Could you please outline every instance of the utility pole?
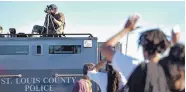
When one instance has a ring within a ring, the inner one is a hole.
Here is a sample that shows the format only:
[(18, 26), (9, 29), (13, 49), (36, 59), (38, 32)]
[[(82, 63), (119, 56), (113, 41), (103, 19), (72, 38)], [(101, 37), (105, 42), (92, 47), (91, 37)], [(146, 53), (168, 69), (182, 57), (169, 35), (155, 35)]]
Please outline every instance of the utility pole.
[(125, 54), (127, 55), (128, 44), (129, 36), (130, 34), (134, 34), (134, 32), (129, 32), (131, 33), (127, 33), (127, 38), (126, 43)]
[[(127, 55), (128, 43), (128, 39), (130, 34), (134, 34), (134, 32), (129, 32), (128, 34), (127, 32), (127, 36), (126, 45), (125, 54)], [(141, 28), (141, 26), (138, 26), (138, 28), (137, 26), (135, 30), (139, 28)]]
[(127, 55), (128, 41), (129, 33), (127, 35), (126, 45), (125, 54)]

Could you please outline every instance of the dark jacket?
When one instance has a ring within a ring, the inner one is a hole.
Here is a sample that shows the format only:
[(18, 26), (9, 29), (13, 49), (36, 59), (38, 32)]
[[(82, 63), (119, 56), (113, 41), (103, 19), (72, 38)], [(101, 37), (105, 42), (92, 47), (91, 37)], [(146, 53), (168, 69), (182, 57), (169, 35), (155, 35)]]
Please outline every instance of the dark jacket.
[(157, 64), (151, 63), (143, 63), (139, 65), (134, 71), (129, 78), (127, 83), (125, 87), (123, 88), (122, 92), (170, 92), (170, 91), (167, 84), (165, 75), (163, 70), (161, 66)]

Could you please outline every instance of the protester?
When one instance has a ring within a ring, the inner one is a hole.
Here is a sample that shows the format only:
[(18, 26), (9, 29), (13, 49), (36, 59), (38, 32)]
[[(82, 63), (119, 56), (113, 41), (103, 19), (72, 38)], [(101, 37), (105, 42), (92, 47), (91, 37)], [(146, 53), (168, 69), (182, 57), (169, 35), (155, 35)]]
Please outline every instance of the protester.
[(158, 64), (151, 62), (147, 63), (143, 63), (139, 64), (136, 68), (132, 73), (128, 80), (127, 84), (125, 86), (122, 90), (121, 92), (170, 92), (169, 88), (168, 87), (165, 75), (163, 70), (161, 66)]
[(181, 44), (175, 44), (170, 50), (169, 56), (166, 57), (160, 60), (159, 63), (163, 68), (164, 69), (167, 81), (167, 83), (172, 92), (177, 92), (181, 91), (184, 92), (185, 86), (185, 45)]
[(120, 73), (113, 69), (115, 68), (111, 67), (113, 66), (108, 64), (107, 69), (108, 69), (107, 72), (98, 72), (98, 71), (103, 65), (107, 63), (107, 61), (105, 60), (102, 61), (100, 61), (92, 70), (88, 72), (88, 77), (92, 80), (98, 84), (101, 90), (101, 92), (117, 92), (123, 88), (126, 83), (126, 79), (120, 74), (122, 73)]
[[(102, 46), (101, 51), (103, 53), (107, 60), (111, 61), (113, 62), (111, 62), (114, 68), (118, 71), (122, 73), (122, 75), (128, 78), (131, 73), (136, 66), (140, 63), (141, 62), (137, 60), (131, 57), (132, 56), (123, 55), (121, 52), (113, 50), (112, 47), (114, 47), (119, 41), (122, 38), (128, 33), (135, 29), (135, 25), (137, 21), (139, 18), (140, 17), (136, 15), (132, 15), (126, 23), (122, 31), (121, 31), (110, 39)], [(139, 39), (139, 45), (142, 46), (143, 50), (143, 54), (146, 62), (152, 62), (156, 63), (159, 61), (160, 57), (161, 54), (166, 50), (169, 45), (169, 42), (166, 37), (164, 33), (159, 29), (150, 29), (142, 33)], [(134, 63), (135, 61), (139, 63)]]
[(83, 74), (84, 74), (82, 79), (81, 79), (75, 83), (74, 87), (72, 92), (92, 92), (92, 85), (91, 81), (87, 75), (88, 71), (92, 69), (93, 69), (94, 65), (95, 64), (90, 63), (89, 64), (85, 64), (83, 67)]
[(168, 56), (164, 58), (159, 61), (159, 64), (151, 63), (153, 62), (147, 63), (143, 63), (138, 66), (130, 76), (126, 85), (121, 92), (183, 92), (185, 87), (185, 46), (181, 44), (177, 44), (173, 46), (170, 51), (169, 56)]
[(173, 45), (179, 42), (180, 38), (180, 29), (179, 25), (175, 25), (174, 27), (173, 25), (172, 31), (171, 44)]
[(175, 44), (179, 43), (180, 37), (180, 29), (179, 25), (174, 25), (171, 32), (171, 38), (170, 42), (171, 44), (169, 48), (167, 48), (167, 49), (163, 54), (161, 57), (162, 58), (168, 56), (170, 51), (171, 46), (173, 46)]

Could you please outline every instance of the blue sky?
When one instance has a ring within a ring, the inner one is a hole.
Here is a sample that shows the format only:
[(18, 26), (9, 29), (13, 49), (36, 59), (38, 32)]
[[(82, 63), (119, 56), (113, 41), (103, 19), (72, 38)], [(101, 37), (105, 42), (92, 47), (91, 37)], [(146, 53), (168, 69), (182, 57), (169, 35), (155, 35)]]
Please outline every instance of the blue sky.
[[(99, 38), (99, 41), (104, 41), (114, 34), (118, 32), (122, 27), (124, 24), (124, 20), (131, 14), (136, 12), (140, 14), (144, 20), (148, 22), (153, 24), (164, 25), (165, 27), (169, 27), (169, 28), (175, 24), (179, 24), (182, 32), (182, 37), (180, 41), (185, 42), (184, 37), (185, 39), (185, 21), (184, 2), (178, 1), (169, 1), (162, 2), (158, 1), (154, 2), (150, 1), (150, 2), (145, 1), (143, 2), (131, 2), (127, 1), (109, 2), (97, 2), (99, 1), (91, 2), (76, 2), (69, 2), (65, 1), (53, 2), (38, 2), (40, 1), (34, 2), (35, 1), (29, 2), (14, 2), (16, 1), (9, 2), (1, 1), (0, 4), (0, 12), (1, 10), (0, 19), (0, 25), (2, 25), (5, 31), (5, 33), (7, 32), (8, 28), (14, 27), (17, 29), (19, 29), (24, 32), (31, 32), (32, 27), (34, 24), (38, 24), (42, 25), (43, 23), (43, 19), (45, 15), (44, 10), (47, 4), (52, 4), (50, 3), (56, 4), (59, 8), (59, 10), (65, 14), (67, 25), (65, 32), (76, 32), (74, 33), (81, 32), (91, 33), (95, 36)], [(138, 36), (136, 31), (136, 35), (131, 36), (129, 39), (132, 46), (135, 44), (135, 47), (137, 47), (136, 43)], [(125, 43), (125, 38), (121, 41), (124, 45)], [(135, 51), (131, 50), (131, 53), (135, 53)], [(104, 32), (105, 33), (109, 34), (103, 36)], [(164, 32), (170, 33), (170, 31), (166, 31)]]
[(63, 2), (33, 2), (5, 2), (1, 1), (0, 4), (0, 12), (1, 10), (0, 19), (0, 24), (4, 26), (5, 28), (14, 27), (20, 27), (25, 24), (35, 21), (42, 17), (44, 15), (45, 15), (43, 11), (45, 9), (46, 5), (52, 3), (57, 4), (60, 10), (65, 13), (65, 14), (70, 22), (85, 25), (112, 25), (116, 24), (118, 20), (126, 17), (130, 14), (134, 12), (137, 12), (145, 16), (143, 16), (146, 20), (151, 21), (158, 24), (165, 24), (169, 25), (174, 24), (176, 23), (181, 25), (181, 29), (184, 29), (184, 2), (174, 2), (176, 1), (168, 2), (138, 2), (128, 2), (124, 1), (116, 2)]

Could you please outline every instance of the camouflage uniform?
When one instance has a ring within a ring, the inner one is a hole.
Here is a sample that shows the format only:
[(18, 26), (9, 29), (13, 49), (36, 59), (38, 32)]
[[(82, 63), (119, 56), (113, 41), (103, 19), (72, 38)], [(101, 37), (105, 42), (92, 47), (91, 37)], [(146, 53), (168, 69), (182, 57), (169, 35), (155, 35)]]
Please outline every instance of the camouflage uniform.
[[(57, 25), (54, 21), (52, 25), (52, 22), (54, 20), (50, 20), (53, 18), (49, 19), (48, 34), (63, 34), (64, 32), (65, 22), (65, 18), (63, 13), (58, 13), (52, 16), (57, 20), (61, 22), (61, 25)], [(48, 20), (46, 15), (45, 20), (44, 26), (34, 25), (32, 32), (32, 33), (36, 32), (34, 33), (45, 34), (47, 33), (46, 30)], [(54, 28), (53, 26), (54, 23)], [(56, 32), (55, 30), (56, 28)]]

